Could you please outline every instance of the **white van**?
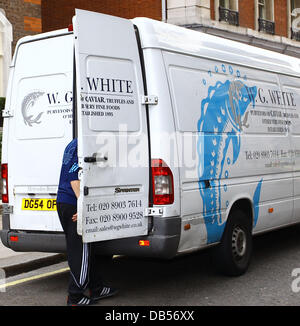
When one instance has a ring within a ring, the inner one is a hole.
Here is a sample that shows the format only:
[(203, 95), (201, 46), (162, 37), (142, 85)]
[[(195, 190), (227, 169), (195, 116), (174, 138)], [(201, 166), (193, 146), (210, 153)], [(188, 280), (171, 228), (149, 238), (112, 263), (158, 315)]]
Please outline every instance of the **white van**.
[(251, 257), (252, 235), (300, 222), (300, 60), (280, 54), (145, 18), (128, 20), (77, 9), (73, 22), (74, 30), (62, 30), (21, 39), (18, 43), (12, 63), (5, 110), (2, 157), (3, 197), (3, 227), (1, 238), (5, 245), (17, 251), (39, 251), (60, 252), (65, 250), (65, 239), (56, 211), (56, 195), (63, 151), (72, 138), (78, 138), (78, 153), (80, 170), (81, 194), (78, 203), (78, 233), (82, 235), (84, 242), (96, 242), (101, 253), (170, 258), (214, 245), (213, 253), (221, 270), (229, 275), (240, 275), (246, 271)]

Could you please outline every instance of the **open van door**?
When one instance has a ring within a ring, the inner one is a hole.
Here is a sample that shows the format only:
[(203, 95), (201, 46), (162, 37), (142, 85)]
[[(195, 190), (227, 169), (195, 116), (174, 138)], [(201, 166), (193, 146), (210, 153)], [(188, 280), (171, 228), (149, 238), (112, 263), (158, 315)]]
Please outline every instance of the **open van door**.
[(144, 235), (148, 233), (148, 222), (145, 216), (145, 210), (148, 205), (149, 181), (149, 160), (146, 111), (141, 102), (144, 94), (143, 80), (137, 41), (133, 23), (128, 20), (82, 10), (76, 10), (76, 14), (73, 20), (75, 43), (78, 141), (78, 147), (80, 190), (80, 197), (78, 201), (78, 233), (82, 234), (83, 242), (90, 242)]

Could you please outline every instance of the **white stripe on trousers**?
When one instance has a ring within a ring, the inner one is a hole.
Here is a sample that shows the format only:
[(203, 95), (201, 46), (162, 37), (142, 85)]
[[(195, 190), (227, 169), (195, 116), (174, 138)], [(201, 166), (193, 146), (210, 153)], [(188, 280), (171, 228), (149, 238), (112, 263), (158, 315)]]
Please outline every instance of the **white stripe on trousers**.
[(101, 290), (100, 296), (105, 295), (109, 293), (110, 288), (104, 287), (103, 286), (102, 292)]
[(81, 269), (80, 278), (79, 282), (81, 286), (83, 286), (85, 282), (87, 277), (88, 265), (88, 245), (87, 243), (83, 243), (83, 247), (82, 260)]
[(77, 303), (80, 304), (89, 304), (89, 301), (91, 301), (87, 298), (83, 298)]

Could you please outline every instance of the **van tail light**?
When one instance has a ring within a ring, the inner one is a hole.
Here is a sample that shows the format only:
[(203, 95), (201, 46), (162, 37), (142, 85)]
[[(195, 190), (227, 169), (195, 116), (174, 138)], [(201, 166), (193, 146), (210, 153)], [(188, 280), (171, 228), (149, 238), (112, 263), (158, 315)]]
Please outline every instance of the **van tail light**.
[(73, 24), (69, 24), (68, 26), (68, 30), (69, 32), (73, 32)]
[(8, 203), (8, 165), (6, 164), (2, 164), (1, 167), (1, 175), (3, 184), (2, 197), (2, 202), (4, 203)]
[(153, 199), (153, 205), (163, 205), (172, 204), (174, 201), (174, 193), (173, 176), (171, 170), (167, 165), (162, 159), (152, 159), (152, 165), (151, 163), (152, 173), (152, 177)]

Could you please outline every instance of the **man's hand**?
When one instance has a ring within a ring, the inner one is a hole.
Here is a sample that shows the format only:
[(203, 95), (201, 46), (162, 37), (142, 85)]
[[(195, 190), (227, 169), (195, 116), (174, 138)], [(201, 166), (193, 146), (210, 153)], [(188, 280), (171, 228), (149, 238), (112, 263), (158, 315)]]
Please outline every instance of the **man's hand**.
[(75, 213), (72, 217), (72, 221), (75, 222), (77, 221), (77, 213)]

